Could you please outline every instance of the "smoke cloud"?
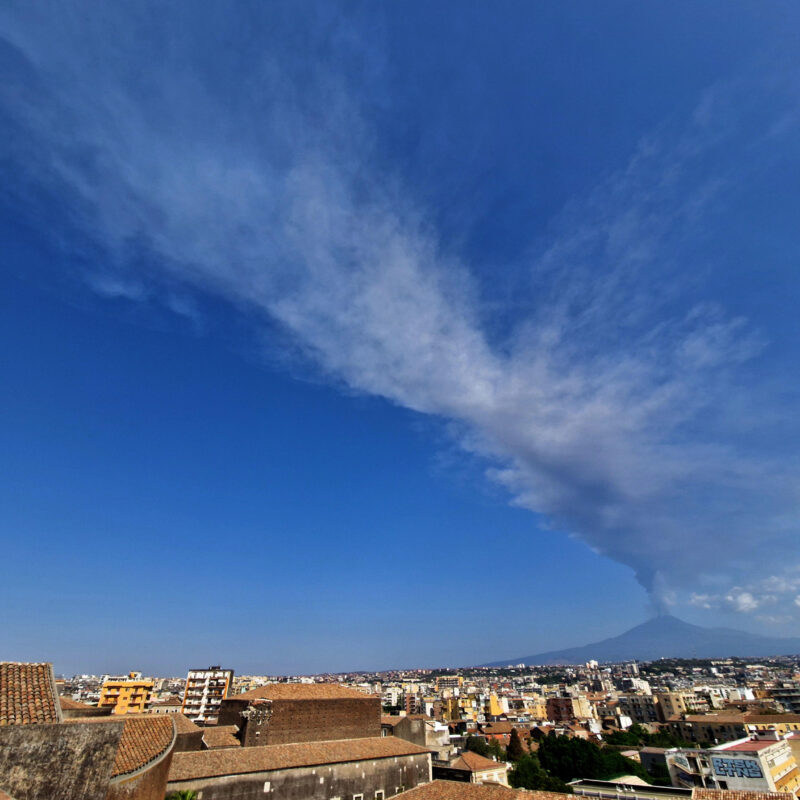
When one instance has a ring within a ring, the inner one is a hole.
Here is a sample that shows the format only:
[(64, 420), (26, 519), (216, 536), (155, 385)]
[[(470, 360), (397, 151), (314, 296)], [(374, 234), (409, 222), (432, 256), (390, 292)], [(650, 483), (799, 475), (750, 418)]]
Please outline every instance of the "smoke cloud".
[[(326, 61), (303, 68), (273, 40), (248, 53), (247, 76), (215, 72), (201, 55), (223, 21), (216, 20), (153, 45), (140, 33), (151, 30), (142, 6), (122, 19), (107, 9), (94, 16), (64, 7), (25, 3), (0, 10), (7, 79), (0, 88), (5, 162), (16, 177), (10, 183), (22, 213), (44, 207), (46, 197), (65, 198), (72, 232), (101, 256), (81, 267), (83, 280), (99, 294), (192, 309), (191, 296), (210, 294), (286, 333), (302, 356), (331, 381), (449, 423), (461, 449), (484, 460), (488, 479), (503, 487), (514, 503), (544, 517), (555, 535), (574, 535), (601, 554), (629, 566), (661, 612), (680, 602), (750, 613), (785, 600), (790, 609), (799, 585), (781, 555), (797, 532), (797, 467), (754, 444), (742, 423), (762, 400), (741, 379), (770, 343), (749, 321), (712, 301), (687, 302), (687, 258), (735, 177), (733, 157), (726, 156), (726, 131), (735, 123), (737, 87), (714, 87), (700, 100), (694, 117), (652, 133), (631, 156), (628, 166), (564, 210), (546, 246), (530, 249), (526, 315), (485, 304), (470, 264), (455, 258), (428, 223), (412, 191), (381, 160), (349, 86)], [(765, 120), (760, 153), (770, 150)], [(784, 120), (781, 135), (791, 135), (795, 123)]]

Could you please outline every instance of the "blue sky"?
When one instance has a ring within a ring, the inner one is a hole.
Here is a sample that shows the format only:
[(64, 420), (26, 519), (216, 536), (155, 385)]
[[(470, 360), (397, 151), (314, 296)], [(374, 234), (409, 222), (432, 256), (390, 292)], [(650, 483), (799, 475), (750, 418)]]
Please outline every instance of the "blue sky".
[(562, 3), (256, 3), (161, 6), (7, 3), (0, 11), (0, 140), (2, 261), (0, 413), (4, 562), (2, 658), (54, 661), (57, 671), (183, 672), (191, 666), (222, 662), (241, 672), (295, 672), (478, 663), (603, 638), (664, 610), (696, 622), (799, 635), (800, 554), (798, 550), (797, 283), (800, 162), (800, 12), (792, 2)]

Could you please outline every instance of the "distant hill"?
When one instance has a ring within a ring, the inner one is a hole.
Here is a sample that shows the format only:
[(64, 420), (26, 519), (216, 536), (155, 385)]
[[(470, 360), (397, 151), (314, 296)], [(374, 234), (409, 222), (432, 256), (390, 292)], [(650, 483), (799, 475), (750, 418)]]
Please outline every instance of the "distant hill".
[(665, 615), (650, 619), (618, 636), (587, 645), (533, 655), (510, 658), (484, 666), (505, 666), (512, 664), (540, 665), (581, 664), (593, 659), (602, 662), (618, 662), (632, 660), (652, 661), (663, 657), (690, 658), (758, 657), (800, 653), (800, 638), (767, 637), (727, 628), (706, 628), (687, 623), (671, 615)]

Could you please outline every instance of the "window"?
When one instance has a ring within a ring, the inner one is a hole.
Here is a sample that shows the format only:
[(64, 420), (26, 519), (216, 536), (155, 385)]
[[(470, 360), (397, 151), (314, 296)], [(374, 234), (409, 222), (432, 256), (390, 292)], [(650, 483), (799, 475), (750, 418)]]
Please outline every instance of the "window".
[(384, 800), (384, 791), (382, 790), (376, 790), (375, 793), (375, 800)]
[(354, 794), (353, 796), (353, 800), (363, 800), (363, 794)]

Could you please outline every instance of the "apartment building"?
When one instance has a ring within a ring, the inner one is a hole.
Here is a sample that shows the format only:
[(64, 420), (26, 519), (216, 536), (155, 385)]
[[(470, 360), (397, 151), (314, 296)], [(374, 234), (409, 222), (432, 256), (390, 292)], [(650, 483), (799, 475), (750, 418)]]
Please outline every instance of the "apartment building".
[(664, 723), (671, 718), (687, 714), (703, 713), (709, 710), (709, 703), (707, 699), (698, 696), (693, 692), (657, 692), (655, 696), (658, 704), (659, 719)]
[(112, 707), (111, 713), (115, 715), (122, 715), (132, 713), (144, 713), (148, 708), (151, 700), (154, 683), (152, 679), (142, 678), (141, 673), (131, 671), (126, 679), (108, 678), (102, 685), (98, 707)]
[(680, 749), (668, 750), (665, 755), (673, 785), (688, 788), (700, 787), (712, 789), (769, 792), (783, 792), (795, 795), (800, 791), (800, 771), (789, 743), (776, 733), (772, 733), (725, 743), (709, 749)]
[(190, 670), (187, 678), (182, 707), (182, 713), (196, 723), (216, 723), (221, 702), (227, 697), (233, 682), (234, 674), (233, 670), (223, 669), (219, 666), (212, 666), (207, 669)]
[(643, 724), (651, 724), (658, 722), (658, 713), (656, 700), (654, 696), (650, 695), (628, 694), (620, 694), (618, 698), (618, 704), (620, 713), (631, 718), (634, 723)]

